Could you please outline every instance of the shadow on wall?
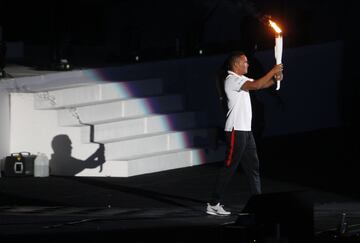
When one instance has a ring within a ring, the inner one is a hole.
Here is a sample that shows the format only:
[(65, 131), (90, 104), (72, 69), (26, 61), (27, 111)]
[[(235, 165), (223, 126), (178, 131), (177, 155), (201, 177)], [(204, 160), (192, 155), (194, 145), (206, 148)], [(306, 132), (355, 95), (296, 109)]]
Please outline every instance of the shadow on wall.
[(100, 171), (102, 165), (105, 161), (105, 150), (103, 144), (99, 144), (99, 148), (91, 155), (85, 160), (80, 160), (75, 158), (71, 156), (72, 150), (72, 143), (69, 137), (65, 134), (61, 134), (54, 137), (51, 143), (52, 148), (54, 152), (51, 156), (50, 161), (50, 166), (51, 174), (56, 175), (60, 175), (73, 176), (77, 174), (83, 170), (89, 168), (95, 168), (100, 166)]

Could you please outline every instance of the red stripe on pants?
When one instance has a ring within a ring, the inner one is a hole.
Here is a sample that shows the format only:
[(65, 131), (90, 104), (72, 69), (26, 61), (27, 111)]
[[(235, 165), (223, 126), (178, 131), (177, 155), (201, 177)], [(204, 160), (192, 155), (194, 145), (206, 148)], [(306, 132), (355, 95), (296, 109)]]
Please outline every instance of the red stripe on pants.
[(229, 155), (227, 160), (226, 163), (227, 166), (230, 166), (232, 159), (234, 147), (235, 137), (235, 132), (233, 128), (231, 135), (230, 148), (230, 150)]

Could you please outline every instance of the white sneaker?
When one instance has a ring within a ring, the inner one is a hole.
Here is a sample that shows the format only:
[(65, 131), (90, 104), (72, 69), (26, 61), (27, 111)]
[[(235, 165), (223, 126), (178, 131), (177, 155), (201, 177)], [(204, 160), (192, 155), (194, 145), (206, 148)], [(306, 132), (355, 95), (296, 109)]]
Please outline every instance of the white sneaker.
[(219, 203), (214, 206), (211, 206), (208, 202), (207, 207), (206, 213), (211, 215), (222, 216), (227, 216), (231, 214), (231, 212), (225, 211), (222, 204), (221, 206), (220, 203)]

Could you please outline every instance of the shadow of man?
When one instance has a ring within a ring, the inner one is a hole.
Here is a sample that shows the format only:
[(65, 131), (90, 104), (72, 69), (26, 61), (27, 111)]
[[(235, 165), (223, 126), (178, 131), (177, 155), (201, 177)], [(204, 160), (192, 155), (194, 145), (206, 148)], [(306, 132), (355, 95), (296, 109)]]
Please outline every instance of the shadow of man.
[(75, 175), (87, 168), (95, 168), (102, 165), (105, 161), (105, 149), (103, 144), (99, 144), (99, 148), (91, 155), (85, 160), (80, 160), (75, 158), (71, 156), (72, 150), (72, 143), (68, 135), (61, 134), (54, 137), (51, 143), (52, 148), (54, 152), (51, 156), (50, 161), (50, 168), (51, 174), (56, 175), (64, 175), (68, 176)]

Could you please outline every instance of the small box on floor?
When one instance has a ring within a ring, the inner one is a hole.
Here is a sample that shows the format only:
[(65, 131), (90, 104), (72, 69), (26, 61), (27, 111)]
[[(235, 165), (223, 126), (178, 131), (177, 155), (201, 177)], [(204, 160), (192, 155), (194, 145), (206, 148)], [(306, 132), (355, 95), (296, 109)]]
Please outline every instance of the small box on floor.
[(3, 175), (6, 176), (33, 176), (34, 174), (34, 161), (36, 156), (32, 155), (28, 152), (22, 152), (18, 153), (13, 153), (9, 156), (7, 156), (5, 160), (4, 167)]

